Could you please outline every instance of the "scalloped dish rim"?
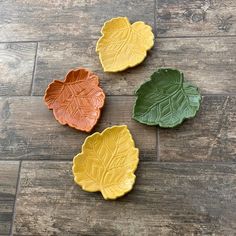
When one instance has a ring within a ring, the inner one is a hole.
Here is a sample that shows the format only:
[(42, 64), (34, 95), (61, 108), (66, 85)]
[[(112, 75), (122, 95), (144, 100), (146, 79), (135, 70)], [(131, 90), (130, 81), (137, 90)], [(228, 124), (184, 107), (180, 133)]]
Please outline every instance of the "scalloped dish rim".
[(133, 147), (137, 150), (137, 157), (138, 159), (137, 164), (132, 173), (134, 176), (134, 180), (130, 189), (126, 191), (125, 191), (120, 195), (113, 198), (106, 198), (102, 195), (105, 200), (115, 200), (118, 198), (122, 197), (131, 191), (132, 191), (136, 181), (136, 177), (135, 172), (137, 170), (139, 163), (140, 159), (139, 158), (139, 147), (138, 149), (135, 145), (134, 139), (133, 139), (129, 129), (127, 125), (114, 125), (104, 129), (102, 132), (96, 132), (86, 137), (83, 144), (82, 145), (81, 152), (75, 155), (73, 159), (72, 171), (74, 178), (74, 182), (81, 187), (84, 191), (92, 193), (93, 192), (99, 192), (102, 194), (100, 190), (96, 191), (92, 191), (84, 189), (84, 185), (81, 184), (75, 181), (75, 174), (74, 170), (76, 165), (75, 164), (75, 159), (79, 156), (83, 154), (84, 154), (84, 147), (89, 138), (94, 137), (92, 136), (98, 135), (101, 137), (106, 131), (111, 129), (114, 128), (120, 128), (125, 127), (129, 132), (129, 138), (132, 142)]
[(69, 123), (62, 123), (55, 114), (55, 112), (53, 108), (49, 108), (47, 103), (46, 103), (45, 99), (48, 94), (48, 91), (51, 85), (56, 82), (65, 83), (67, 77), (69, 73), (73, 72), (71, 71), (85, 70), (89, 72), (93, 73), (92, 71), (86, 68), (82, 67), (77, 67), (68, 71), (64, 77), (64, 79), (63, 80), (59, 80), (55, 79), (50, 83), (48, 85), (45, 91), (45, 93), (43, 97), (44, 102), (49, 110), (52, 110), (54, 118), (62, 125), (66, 126), (67, 124), (70, 127), (75, 129), (79, 131), (87, 132), (87, 133), (91, 132), (96, 125), (101, 116), (102, 110), (105, 104), (105, 101), (106, 95), (103, 90), (100, 86), (100, 78), (95, 74), (97, 76), (98, 80), (98, 87), (102, 89), (102, 92), (104, 97), (103, 104), (99, 109), (100, 110), (99, 115), (96, 120), (96, 123), (92, 126), (90, 130), (83, 129), (79, 129), (73, 125)]
[(192, 84), (187, 81), (186, 80), (185, 82), (183, 78), (183, 82), (188, 83), (195, 87), (196, 88), (198, 92), (200, 97), (199, 104), (198, 108), (196, 110), (193, 115), (186, 118), (184, 116), (180, 121), (180, 122), (172, 126), (171, 125), (165, 126), (161, 125), (163, 124), (156, 123), (154, 124), (141, 121), (134, 116), (136, 103), (138, 99), (138, 95), (136, 94), (139, 89), (145, 84), (152, 81), (152, 75), (157, 72), (157, 71), (161, 69), (168, 70), (176, 70), (180, 72), (183, 76), (183, 72), (176, 68), (164, 67), (160, 67), (162, 68), (159, 68), (151, 74), (150, 78), (142, 83), (135, 91), (135, 97), (136, 97), (132, 110), (132, 119), (133, 119), (142, 124), (144, 124), (150, 126), (158, 126), (162, 128), (173, 128), (177, 127), (183, 123), (185, 121), (183, 120), (188, 120), (194, 118), (199, 110), (200, 110), (202, 99), (202, 95), (201, 95), (198, 87)]
[[(119, 72), (121, 72), (128, 69), (128, 68), (132, 68), (140, 64), (146, 59), (148, 51), (150, 51), (152, 47), (153, 47), (155, 42), (155, 38), (152, 27), (144, 22), (145, 21), (136, 21), (131, 24), (128, 18), (129, 17), (123, 16), (125, 17), (119, 16), (110, 19), (104, 22), (102, 27), (100, 31), (101, 35), (96, 44), (96, 52), (98, 53), (100, 62), (102, 66), (104, 72), (114, 73)], [(139, 62), (138, 62), (132, 66), (128, 65), (123, 69), (115, 70), (106, 70), (104, 66), (104, 63), (102, 62), (101, 55), (97, 49), (98, 45), (100, 42), (100, 41), (104, 36), (103, 30), (105, 27), (107, 23), (120, 18), (126, 18), (130, 24), (131, 25), (133, 25), (135, 23), (143, 23), (147, 26), (151, 28), (150, 29), (152, 33), (153, 37), (152, 44), (149, 49), (148, 48), (145, 52), (145, 55), (143, 59)]]

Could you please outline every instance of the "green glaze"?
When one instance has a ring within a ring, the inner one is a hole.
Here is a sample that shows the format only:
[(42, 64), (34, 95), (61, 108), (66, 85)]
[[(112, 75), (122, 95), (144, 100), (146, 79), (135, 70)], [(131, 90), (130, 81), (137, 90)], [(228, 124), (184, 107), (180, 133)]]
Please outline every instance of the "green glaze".
[(152, 75), (150, 80), (142, 84), (136, 92), (137, 99), (133, 110), (133, 118), (141, 123), (149, 125), (158, 125), (162, 127), (174, 127), (182, 123), (185, 118), (190, 118), (194, 117), (199, 109), (201, 100), (201, 96), (198, 90), (198, 88), (184, 81), (183, 73), (175, 69), (167, 68), (163, 68), (156, 70)]

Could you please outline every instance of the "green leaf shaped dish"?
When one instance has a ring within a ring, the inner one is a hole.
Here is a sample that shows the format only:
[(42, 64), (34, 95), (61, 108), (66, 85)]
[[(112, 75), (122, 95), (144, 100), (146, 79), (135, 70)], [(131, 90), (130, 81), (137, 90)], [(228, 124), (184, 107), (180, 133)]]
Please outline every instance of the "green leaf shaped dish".
[(171, 128), (176, 126), (182, 123), (184, 119), (194, 117), (199, 109), (201, 100), (201, 96), (198, 90), (198, 88), (184, 81), (183, 73), (176, 69), (166, 68), (159, 69), (151, 75), (151, 80), (148, 81), (142, 84), (136, 92), (137, 99), (133, 110), (133, 118), (141, 123), (149, 125), (158, 125), (161, 127)]

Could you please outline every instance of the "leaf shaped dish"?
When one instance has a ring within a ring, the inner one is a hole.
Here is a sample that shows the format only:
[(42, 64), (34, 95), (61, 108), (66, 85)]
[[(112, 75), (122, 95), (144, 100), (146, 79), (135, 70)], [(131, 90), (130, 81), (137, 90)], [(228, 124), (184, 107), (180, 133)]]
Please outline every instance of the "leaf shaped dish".
[(48, 87), (45, 93), (44, 100), (49, 109), (53, 109), (53, 113), (56, 119), (63, 125), (67, 124), (71, 127), (87, 132), (91, 131), (94, 126), (97, 122), (100, 116), (100, 109), (104, 106), (105, 95), (103, 91), (99, 86), (99, 78), (93, 73), (88, 70), (83, 68), (79, 68), (70, 71), (66, 76), (64, 81), (54, 80)]
[(198, 88), (184, 81), (183, 73), (175, 69), (167, 68), (161, 68), (152, 74), (151, 80), (144, 83), (140, 87), (136, 92), (137, 98), (133, 111), (133, 118), (141, 123), (149, 125), (158, 125), (162, 127), (174, 127), (182, 123), (185, 118), (191, 118), (195, 116), (200, 106), (201, 96), (198, 90)]
[(102, 65), (105, 72), (115, 72), (122, 71), (130, 67), (136, 66), (142, 62), (145, 58), (147, 54), (147, 50), (151, 49), (154, 44), (154, 36), (152, 32), (152, 28), (148, 25), (141, 21), (136, 22), (131, 25), (127, 17), (117, 17), (105, 22), (101, 30), (102, 36), (98, 41), (96, 46), (96, 50), (99, 54), (99, 57)]
[(74, 179), (77, 184), (81, 186), (83, 190), (90, 192), (95, 192), (100, 191), (105, 199), (115, 199), (122, 196), (131, 190), (135, 181), (136, 176), (134, 174), (138, 164), (139, 160), (138, 156), (139, 150), (135, 147), (134, 142), (127, 126), (114, 126), (104, 130), (101, 134), (97, 132), (92, 135), (87, 137), (82, 147), (82, 152), (75, 156), (73, 162), (73, 169)]

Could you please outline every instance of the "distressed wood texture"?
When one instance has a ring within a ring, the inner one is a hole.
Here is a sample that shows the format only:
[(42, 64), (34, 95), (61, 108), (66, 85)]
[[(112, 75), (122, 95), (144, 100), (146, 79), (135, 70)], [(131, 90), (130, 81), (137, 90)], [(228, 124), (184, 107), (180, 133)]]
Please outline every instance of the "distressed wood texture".
[(35, 79), (35, 84), (33, 92), (36, 95), (43, 95), (48, 84), (54, 79), (63, 79), (69, 69), (76, 67), (86, 67), (98, 74), (101, 79), (101, 84), (107, 94), (118, 95), (132, 95), (139, 85), (149, 78), (152, 73), (159, 67), (176, 67), (184, 72), (186, 79), (198, 86), (203, 93), (231, 93), (236, 91), (235, 75), (236, 73), (236, 40), (233, 38), (185, 38), (181, 39), (157, 39), (154, 47), (149, 53), (148, 57), (143, 63), (136, 67), (119, 73), (106, 73), (102, 72), (102, 68), (95, 50), (96, 41), (92, 40), (82, 40), (75, 42), (63, 42), (41, 43), (39, 45), (37, 64)]
[(137, 172), (137, 181), (133, 191), (122, 198), (112, 201), (105, 201), (99, 193), (90, 193), (82, 191), (73, 181), (71, 170), (71, 162), (23, 162), (20, 183), (20, 190), (17, 201), (14, 235), (140, 235), (234, 235), (236, 228), (236, 208), (236, 165), (179, 164), (141, 163)]
[(78, 40), (90, 38), (98, 38), (100, 35), (100, 30), (104, 22), (105, 21), (118, 16), (128, 16), (131, 22), (139, 20), (144, 21), (154, 27), (154, 0), (124, 0), (120, 1), (100, 0), (86, 0), (74, 1), (70, 0), (60, 1), (59, 0), (53, 1), (40, 0), (36, 1), (28, 0), (21, 0), (17, 1), (13, 0), (4, 0), (0, 2), (0, 29), (1, 41), (34, 40), (38, 41), (45, 40), (62, 40), (73, 39)]
[(236, 0), (156, 0), (156, 25), (157, 35), (160, 37), (176, 37), (187, 36), (219, 36), (236, 35), (236, 25), (235, 21), (236, 7)]
[(11, 201), (0, 201), (0, 236), (5, 236), (10, 235), (11, 224), (13, 219), (13, 206), (14, 202), (10, 200)]
[[(34, 63), (36, 50), (36, 43), (0, 43), (0, 95), (29, 95), (30, 93), (33, 74)], [(1, 15), (0, 18), (1, 20)]]
[[(43, 101), (42, 97), (20, 97), (2, 98), (0, 100), (0, 129), (0, 159), (32, 159), (36, 160), (41, 159), (65, 159), (72, 160), (73, 156), (81, 150), (81, 146), (88, 134), (76, 130), (67, 126), (60, 125), (55, 119), (51, 111), (49, 111)], [(129, 128), (136, 142), (136, 144), (140, 149), (143, 160), (156, 160), (156, 127), (149, 127), (140, 124), (131, 119), (132, 108), (134, 100), (134, 97), (114, 97), (107, 97), (105, 107), (98, 124), (92, 132), (97, 131), (101, 131), (110, 126), (120, 124), (126, 124)]]
[(173, 129), (160, 129), (159, 132), (160, 157), (162, 161), (212, 161), (235, 162), (236, 160), (236, 96), (209, 96), (203, 98), (203, 99), (200, 111), (195, 118), (184, 122), (181, 126)]
[(13, 214), (13, 209), (15, 197), (17, 179), (18, 175), (19, 162), (16, 162), (0, 161), (0, 235), (8, 235), (10, 234), (10, 230)]

